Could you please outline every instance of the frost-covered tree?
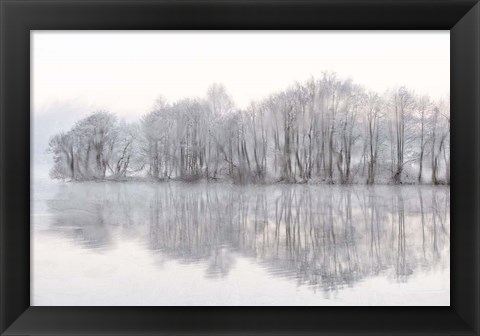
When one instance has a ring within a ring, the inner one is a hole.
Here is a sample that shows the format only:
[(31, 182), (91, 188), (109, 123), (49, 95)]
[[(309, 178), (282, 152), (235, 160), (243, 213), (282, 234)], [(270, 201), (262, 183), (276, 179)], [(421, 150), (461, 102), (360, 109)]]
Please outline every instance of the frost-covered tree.
[(115, 115), (105, 111), (97, 111), (76, 123), (71, 130), (66, 133), (62, 132), (52, 137), (49, 144), (49, 150), (54, 156), (54, 166), (50, 175), (55, 178), (78, 180), (84, 180), (126, 177), (129, 169), (133, 154), (136, 150), (134, 142), (135, 136), (132, 126), (124, 123), (119, 123)]

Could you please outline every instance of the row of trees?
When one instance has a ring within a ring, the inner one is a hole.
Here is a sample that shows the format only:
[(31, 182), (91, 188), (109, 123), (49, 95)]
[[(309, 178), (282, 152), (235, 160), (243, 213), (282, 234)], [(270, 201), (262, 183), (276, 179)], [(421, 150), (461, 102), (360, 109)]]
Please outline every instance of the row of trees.
[(357, 183), (417, 183), (450, 184), (450, 116), (448, 100), (434, 101), (427, 96), (417, 94), (405, 87), (392, 88), (381, 94), (367, 90), (348, 79), (340, 79), (333, 73), (325, 73), (318, 79), (313, 78), (303, 83), (296, 83), (283, 91), (273, 94), (261, 101), (253, 102), (245, 109), (237, 109), (223, 85), (215, 84), (210, 87), (205, 98), (185, 99), (170, 104), (161, 98), (156, 101), (153, 109), (138, 122), (127, 124), (106, 111), (95, 112), (76, 123), (70, 131), (57, 134), (51, 138), (49, 146), (55, 162), (51, 176), (55, 178), (79, 180), (104, 179), (116, 179), (142, 175), (155, 179), (207, 180), (218, 179), (231, 179), (240, 183), (256, 183), (277, 181), (303, 183), (307, 181), (344, 184)]

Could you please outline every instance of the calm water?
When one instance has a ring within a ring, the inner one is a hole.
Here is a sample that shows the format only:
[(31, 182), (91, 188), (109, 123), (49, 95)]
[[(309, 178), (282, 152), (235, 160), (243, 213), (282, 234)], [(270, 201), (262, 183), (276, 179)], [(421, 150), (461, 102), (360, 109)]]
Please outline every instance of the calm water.
[(445, 187), (418, 186), (386, 186), (364, 187), (285, 185), (247, 187), (219, 184), (81, 183), (54, 183), (41, 179), (33, 186), (32, 213), (32, 305), (449, 305), (449, 281), (450, 189)]

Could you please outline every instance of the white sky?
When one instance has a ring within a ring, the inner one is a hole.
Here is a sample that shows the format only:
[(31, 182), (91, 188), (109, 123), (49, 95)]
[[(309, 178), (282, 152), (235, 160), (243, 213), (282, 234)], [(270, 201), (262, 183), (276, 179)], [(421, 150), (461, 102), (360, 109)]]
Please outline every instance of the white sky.
[(63, 102), (75, 102), (92, 108), (102, 108), (126, 117), (140, 116), (149, 111), (156, 97), (161, 95), (171, 102), (184, 97), (204, 96), (209, 85), (215, 82), (224, 83), (238, 107), (246, 107), (251, 100), (260, 99), (299, 80), (303, 81), (311, 75), (319, 77), (324, 70), (336, 71), (341, 77), (352, 77), (355, 82), (380, 92), (396, 85), (406, 85), (420, 93), (428, 93), (435, 99), (450, 93), (450, 31), (395, 31), (347, 32), (343, 31), (255, 32), (202, 32), (160, 31), (110, 32), (34, 31), (32, 35), (32, 64), (33, 114), (47, 113)]

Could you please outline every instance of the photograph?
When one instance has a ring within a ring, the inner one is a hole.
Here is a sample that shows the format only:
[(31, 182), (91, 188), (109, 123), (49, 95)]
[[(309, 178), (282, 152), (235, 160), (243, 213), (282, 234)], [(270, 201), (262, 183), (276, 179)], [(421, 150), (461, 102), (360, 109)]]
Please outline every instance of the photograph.
[(196, 31), (182, 30), (124, 31), (30, 30), (30, 235), (30, 306), (450, 306), (450, 30), (400, 30)]

